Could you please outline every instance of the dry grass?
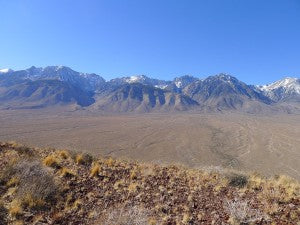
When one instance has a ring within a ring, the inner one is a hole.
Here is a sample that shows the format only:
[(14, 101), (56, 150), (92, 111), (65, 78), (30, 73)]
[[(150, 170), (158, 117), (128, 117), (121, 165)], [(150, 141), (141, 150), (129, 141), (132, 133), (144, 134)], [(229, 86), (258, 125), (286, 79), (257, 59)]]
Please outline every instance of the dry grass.
[(3, 176), (4, 177), (6, 176), (8, 180), (7, 185), (8, 187), (15, 186), (9, 193), (14, 196), (14, 201), (10, 204), (9, 212), (12, 216), (16, 217), (21, 214), (23, 209), (28, 207), (40, 210), (54, 203), (56, 198), (57, 187), (54, 182), (53, 178), (47, 170), (42, 166), (40, 162), (36, 161), (31, 161), (26, 160), (24, 161), (20, 161), (11, 166), (6, 172)]
[(79, 165), (91, 165), (91, 164), (93, 161), (94, 160), (92, 156), (86, 153), (80, 153), (82, 154), (77, 154), (75, 158), (75, 162)]
[[(265, 224), (297, 224), (300, 219), (300, 212), (299, 183), (286, 176), (279, 176), (268, 179), (257, 174), (251, 174), (247, 175), (229, 172), (223, 173), (213, 170), (188, 169), (181, 166), (162, 166), (150, 164), (141, 164), (134, 162), (128, 162), (111, 158), (100, 158), (91, 162), (78, 161), (68, 152), (43, 149), (34, 150), (35, 156), (25, 160), (20, 157), (15, 160), (15, 150), (10, 146), (3, 147), (4, 144), (0, 143), (0, 160), (5, 163), (0, 164), (1, 173), (0, 194), (0, 216), (10, 224), (20, 221), (26, 224), (41, 224), (50, 222), (54, 224), (152, 224), (244, 224), (248, 223)], [(60, 169), (45, 165), (45, 159), (58, 162)]]
[(23, 210), (21, 204), (18, 200), (13, 200), (10, 205), (9, 208), (9, 210), (8, 211), (10, 216), (14, 218), (18, 218), (23, 212)]
[(59, 168), (59, 163), (56, 155), (50, 155), (46, 157), (43, 161), (44, 165), (49, 166), (47, 167)]
[(90, 176), (93, 177), (98, 177), (100, 174), (100, 167), (99, 163), (96, 163), (92, 166)]
[(63, 159), (68, 159), (70, 157), (70, 153), (66, 150), (62, 150), (58, 151), (59, 156)]
[(244, 224), (255, 223), (259, 222), (266, 221), (268, 220), (268, 216), (260, 211), (259, 209), (256, 209), (252, 207), (249, 201), (247, 201), (240, 199), (235, 198), (234, 200), (227, 200), (225, 206), (225, 207), (228, 211), (230, 213), (230, 217), (229, 222), (232, 224)]
[(64, 167), (62, 168), (61, 168), (60, 172), (61, 176), (66, 178), (70, 178), (75, 176), (75, 173), (69, 169)]
[(0, 201), (0, 221), (2, 221), (1, 223), (5, 224), (7, 223), (7, 219), (8, 211), (4, 205), (2, 201)]
[(157, 224), (157, 221), (150, 217), (149, 215), (149, 211), (140, 206), (134, 206), (130, 207), (119, 207), (115, 209), (113, 209), (106, 215), (104, 219), (106, 221), (102, 221), (103, 225), (138, 225)]
[(234, 174), (230, 174), (228, 178), (229, 180), (229, 185), (236, 187), (242, 188), (246, 186), (248, 182), (248, 177), (246, 175), (233, 173)]

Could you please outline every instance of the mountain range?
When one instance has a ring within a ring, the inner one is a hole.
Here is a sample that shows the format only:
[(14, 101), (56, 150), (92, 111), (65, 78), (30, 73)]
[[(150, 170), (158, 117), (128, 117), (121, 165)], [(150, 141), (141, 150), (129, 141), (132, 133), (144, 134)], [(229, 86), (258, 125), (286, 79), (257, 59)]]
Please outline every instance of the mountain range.
[(4, 109), (37, 108), (72, 105), (81, 108), (98, 111), (119, 113), (128, 112), (136, 112), (140, 113), (149, 112), (199, 111), (200, 112), (208, 112), (239, 111), (253, 113), (266, 113), (275, 112), (300, 113), (300, 79), (288, 77), (267, 85), (249, 85), (228, 74), (220, 74), (202, 79), (187, 75), (175, 78), (173, 81), (169, 81), (150, 78), (144, 75), (117, 78), (107, 81), (97, 74), (91, 73), (83, 73), (77, 72), (68, 67), (62, 66), (50, 66), (42, 68), (33, 67), (23, 70), (14, 71), (10, 69), (4, 69), (0, 70), (0, 108)]

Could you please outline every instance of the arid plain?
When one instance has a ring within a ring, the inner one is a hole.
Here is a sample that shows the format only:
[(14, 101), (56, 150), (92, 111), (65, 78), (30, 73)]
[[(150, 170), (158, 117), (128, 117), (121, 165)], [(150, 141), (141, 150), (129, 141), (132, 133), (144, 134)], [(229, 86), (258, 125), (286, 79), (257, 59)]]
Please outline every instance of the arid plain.
[(191, 113), (165, 114), (138, 114), (116, 115), (101, 115), (82, 110), (73, 111), (43, 110), (2, 110), (0, 114), (0, 141), (15, 141), (32, 146), (45, 147), (52, 147), (87, 152), (97, 155), (117, 157), (164, 164), (173, 163), (195, 168), (221, 169), (226, 168), (247, 171), (256, 171), (265, 175), (286, 174), (300, 180), (300, 115), (276, 115), (268, 116), (232, 113), (216, 114), (195, 114)]

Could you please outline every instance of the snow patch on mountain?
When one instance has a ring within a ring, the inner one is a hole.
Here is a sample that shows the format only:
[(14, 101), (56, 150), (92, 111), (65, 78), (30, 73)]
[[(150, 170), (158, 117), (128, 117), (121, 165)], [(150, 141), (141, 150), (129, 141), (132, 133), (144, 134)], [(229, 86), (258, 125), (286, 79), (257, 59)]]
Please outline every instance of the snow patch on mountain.
[(300, 96), (300, 78), (287, 77), (283, 79), (272, 83), (267, 85), (257, 86), (256, 87), (260, 90), (266, 95), (273, 100), (277, 101), (285, 99), (296, 96)]
[(281, 88), (285, 88), (287, 92), (288, 91), (291, 92), (295, 92), (299, 94), (300, 94), (300, 79), (297, 78), (287, 77), (283, 79), (267, 85), (260, 86), (260, 89), (263, 91), (272, 91)]
[(165, 89), (169, 86), (167, 85), (155, 85), (154, 87), (161, 89)]
[(181, 88), (182, 86), (182, 81), (175, 81), (175, 84), (177, 88)]
[(0, 73), (7, 73), (12, 72), (14, 71), (8, 68), (4, 68), (6, 69), (0, 69)]
[(144, 81), (146, 80), (146, 77), (143, 75), (138, 75), (136, 76), (131, 76), (124, 79), (126, 83), (134, 83)]

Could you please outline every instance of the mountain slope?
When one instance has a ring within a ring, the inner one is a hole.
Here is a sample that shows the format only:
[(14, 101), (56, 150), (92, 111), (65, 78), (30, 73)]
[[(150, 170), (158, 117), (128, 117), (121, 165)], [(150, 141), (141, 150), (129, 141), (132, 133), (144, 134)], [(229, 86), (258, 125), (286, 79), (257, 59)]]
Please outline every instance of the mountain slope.
[(144, 75), (137, 75), (135, 76), (134, 76), (118, 78), (113, 79), (108, 82), (110, 86), (118, 86), (126, 84), (138, 83), (146, 85), (155, 86), (153, 87), (163, 88), (167, 86), (167, 85), (171, 83), (170, 81), (166, 81), (157, 79), (150, 78)]
[(37, 108), (58, 105), (76, 104), (82, 106), (87, 106), (95, 102), (90, 93), (85, 92), (80, 89), (76, 88), (68, 83), (57, 80), (35, 80), (37, 81), (26, 80), (26, 81), (18, 83), (8, 87), (0, 87), (0, 105), (9, 108)]
[(195, 82), (199, 80), (199, 79), (189, 75), (184, 75), (186, 76), (177, 77), (169, 84), (163, 88), (166, 90), (168, 90), (177, 93), (182, 93), (182, 90), (187, 86), (190, 84)]
[[(248, 85), (229, 75), (221, 74), (215, 76), (211, 76), (203, 80), (187, 75), (175, 78), (173, 81), (168, 81), (150, 78), (144, 75), (125, 77), (113, 79), (107, 82), (103, 78), (96, 74), (91, 73), (81, 73), (64, 66), (50, 66), (42, 68), (32, 67), (24, 70), (14, 71), (10, 69), (0, 69), (0, 105), (11, 105), (22, 104), (26, 102), (32, 103), (32, 107), (44, 107), (57, 104), (71, 104), (75, 103), (81, 106), (89, 106), (94, 103), (93, 96), (97, 97), (97, 102), (92, 108), (94, 109), (115, 112), (141, 112), (164, 111), (182, 110), (215, 111), (238, 110), (245, 112), (258, 113), (280, 112), (295, 113), (300, 112), (300, 79), (296, 78), (287, 78), (273, 83), (269, 85), (259, 86)], [(35, 90), (33, 95), (22, 94), (29, 92), (30, 89)]]
[(147, 85), (136, 83), (131, 84), (126, 84), (121, 86), (105, 96), (101, 96), (97, 101), (94, 108), (106, 111), (119, 112), (140, 112), (163, 111), (179, 111), (191, 109), (199, 104), (195, 101), (186, 96), (170, 92), (157, 88)]
[(298, 182), (286, 176), (281, 175), (274, 178), (267, 179), (255, 174), (250, 175), (223, 171), (211, 171), (196, 169), (189, 169), (172, 165), (168, 166), (121, 161), (110, 158), (94, 157), (87, 154), (78, 154), (64, 150), (32, 148), (14, 143), (0, 143), (0, 191), (0, 224), (61, 224), (117, 225), (124, 224), (128, 225), (191, 224), (299, 224), (300, 218), (299, 209), (300, 205), (299, 196), (300, 186)]
[(90, 91), (94, 91), (103, 88), (105, 84), (105, 80), (100, 76), (95, 74), (81, 73), (77, 72), (73, 70), (68, 67), (62, 66), (50, 66), (42, 68), (37, 68), (33, 66), (25, 70), (15, 71), (10, 70), (5, 73), (0, 74), (0, 82), (6, 81), (7, 85), (12, 84), (7, 82), (22, 80), (51, 80), (57, 80), (66, 82), (70, 84), (83, 90)]
[(211, 76), (205, 79), (194, 82), (186, 87), (183, 91), (183, 93), (195, 100), (201, 105), (211, 109), (224, 110), (240, 109), (244, 106), (254, 103), (270, 104), (271, 100), (266, 97), (253, 89), (249, 86), (233, 77), (229, 75), (223, 74), (219, 74), (221, 75)]
[(295, 78), (287, 77), (283, 79), (270, 84), (269, 85), (257, 86), (258, 89), (267, 96), (274, 101), (277, 102), (295, 101), (300, 102), (300, 78)]

